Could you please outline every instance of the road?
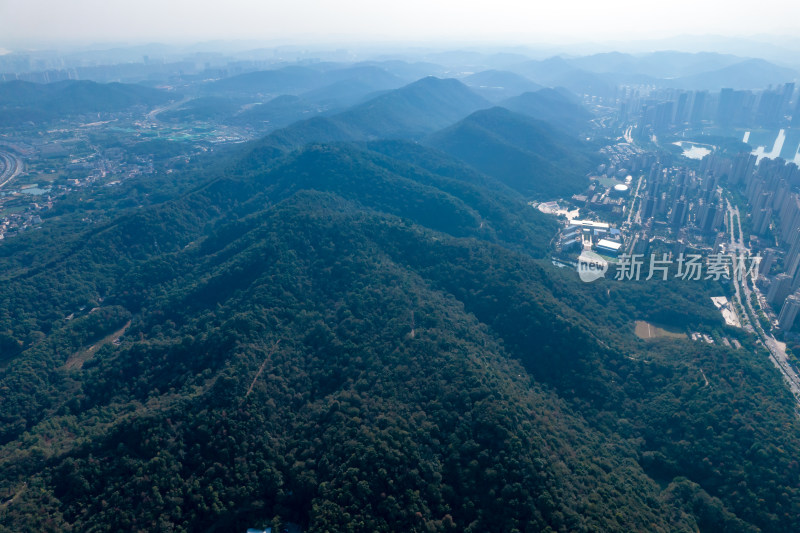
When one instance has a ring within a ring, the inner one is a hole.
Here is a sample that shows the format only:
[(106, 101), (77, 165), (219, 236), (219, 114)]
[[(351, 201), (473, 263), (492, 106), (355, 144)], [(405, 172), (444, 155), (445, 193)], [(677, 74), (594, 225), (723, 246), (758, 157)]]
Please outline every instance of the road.
[[(726, 199), (728, 222), (728, 229), (730, 240), (730, 247), (729, 252), (738, 257), (742, 255), (747, 255), (748, 251), (742, 241), (742, 235), (740, 220), (736, 221), (739, 215), (738, 207), (733, 207), (730, 202)], [(734, 279), (735, 301), (739, 304), (741, 309), (744, 310), (746, 305), (742, 297), (742, 290), (738, 279)], [(754, 331), (754, 327), (750, 322), (749, 317), (745, 311), (739, 318), (741, 323), (744, 328), (750, 331)], [(735, 236), (735, 227), (738, 227), (738, 240)]]
[[(633, 210), (632, 208), (636, 202), (636, 199), (639, 198), (639, 193), (644, 177), (640, 176), (638, 180), (636, 188), (630, 202), (631, 207), (628, 211), (628, 215), (626, 223), (626, 227), (630, 227), (631, 223), (631, 218), (633, 214)], [(641, 202), (640, 202), (636, 213), (636, 217), (633, 222), (639, 222), (639, 212), (641, 208)]]
[[(764, 331), (758, 318), (758, 311), (754, 307), (751, 300), (751, 294), (756, 294), (757, 301), (763, 301), (763, 297), (760, 293), (756, 284), (757, 271), (743, 277), (734, 276), (734, 285), (736, 292), (736, 299), (742, 305), (742, 309), (749, 309), (750, 315), (755, 319), (751, 322), (751, 326), (769, 352), (770, 360), (781, 373), (788, 385), (799, 407), (800, 407), (800, 377), (788, 361), (787, 355), (785, 351), (771, 333)], [(739, 210), (726, 201), (730, 223), (730, 232), (731, 252), (737, 255), (749, 255), (750, 251), (744, 243)], [(734, 237), (734, 224), (738, 231), (738, 239)], [(750, 322), (747, 316), (743, 317)], [(752, 290), (749, 286), (752, 282)]]
[[(800, 377), (788, 361), (788, 357), (785, 350), (772, 334), (765, 331), (758, 320), (755, 320), (753, 325), (757, 334), (767, 348), (770, 354), (770, 359), (783, 376), (788, 385), (798, 404), (800, 407)], [(742, 286), (746, 296), (746, 304), (751, 313), (754, 317), (758, 316), (757, 311), (753, 306), (749, 296), (751, 293), (748, 282), (753, 280), (749, 278), (742, 279)], [(753, 290), (757, 292), (758, 290), (754, 282)]]
[(10, 152), (0, 151), (0, 160), (2, 160), (3, 165), (0, 174), (0, 189), (10, 182), (24, 171), (24, 163), (20, 157)]
[(182, 105), (194, 99), (193, 97), (188, 97), (188, 96), (178, 101), (175, 101), (160, 107), (158, 107), (150, 111), (146, 116), (149, 122), (155, 122), (157, 119), (157, 115), (165, 111), (177, 108)]
[(626, 130), (623, 135), (623, 137), (628, 144), (633, 144), (632, 133), (633, 126), (629, 126)]

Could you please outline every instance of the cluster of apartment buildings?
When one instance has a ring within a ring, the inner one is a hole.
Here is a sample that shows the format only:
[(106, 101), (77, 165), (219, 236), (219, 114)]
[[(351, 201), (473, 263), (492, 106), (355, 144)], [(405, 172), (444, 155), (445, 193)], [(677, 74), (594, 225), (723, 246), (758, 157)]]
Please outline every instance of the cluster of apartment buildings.
[(796, 94), (795, 83), (787, 83), (780, 86), (757, 91), (722, 88), (718, 93), (705, 90), (689, 91), (670, 88), (653, 90), (630, 87), (619, 100), (618, 111), (621, 122), (634, 122), (639, 125), (633, 135), (638, 139), (645, 139), (651, 134), (658, 135), (669, 131), (711, 122), (722, 127), (755, 126), (774, 128), (800, 125), (800, 95)]
[(759, 271), (759, 284), (766, 296), (767, 303), (775, 310), (779, 326), (785, 330), (792, 329), (800, 306), (800, 195), (793, 191), (800, 187), (800, 168), (780, 158), (758, 160), (755, 155), (743, 153), (730, 160), (723, 160), (714, 156), (707, 156), (704, 163), (710, 173), (727, 173), (729, 186), (738, 188), (743, 191), (749, 205), (750, 244), (752, 249), (760, 254), (762, 259)]

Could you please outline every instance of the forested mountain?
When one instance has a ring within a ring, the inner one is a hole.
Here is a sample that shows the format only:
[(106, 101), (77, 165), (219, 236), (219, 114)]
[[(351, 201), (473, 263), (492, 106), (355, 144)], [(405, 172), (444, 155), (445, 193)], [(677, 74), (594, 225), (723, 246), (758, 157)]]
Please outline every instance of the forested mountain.
[(339, 113), (324, 117), (316, 117), (295, 123), (273, 133), (257, 143), (260, 150), (273, 156), (316, 142), (364, 141), (382, 139), (420, 139), (426, 135), (452, 124), (479, 109), (490, 107), (489, 102), (475, 94), (457, 80), (427, 77), (396, 90), (388, 91)]
[(239, 112), (229, 119), (230, 123), (257, 127), (262, 126), (271, 129), (286, 127), (300, 120), (307, 119), (309, 115), (315, 115), (326, 111), (320, 105), (298, 96), (282, 95), (262, 104), (253, 106), (248, 109)]
[[(166, 121), (195, 121), (216, 120), (223, 121), (239, 113), (243, 106), (250, 102), (243, 100), (219, 96), (202, 96), (190, 100), (181, 104), (173, 109), (169, 109), (159, 114), (159, 119)], [(296, 99), (298, 97), (286, 96), (275, 99)]]
[(761, 59), (748, 59), (716, 69), (671, 80), (665, 83), (670, 86), (692, 89), (699, 87), (715, 90), (719, 90), (726, 87), (740, 89), (760, 89), (766, 86), (783, 84), (797, 78), (798, 72), (788, 68), (781, 67)]
[(381, 92), (399, 87), (403, 83), (392, 83), (386, 86), (373, 84), (356, 79), (348, 79), (346, 80), (338, 81), (318, 89), (313, 90), (303, 94), (302, 98), (309, 102), (315, 103), (328, 109), (341, 109), (355, 105), (372, 97)]
[(212, 120), (229, 125), (251, 128), (263, 134), (285, 127), (297, 121), (317, 116), (337, 113), (385, 92), (401, 87), (405, 82), (400, 78), (377, 66), (361, 65), (344, 68), (316, 69), (297, 66), (243, 74), (202, 85), (196, 96), (177, 107), (159, 115), (160, 120), (173, 121), (183, 121)]
[(358, 130), (365, 138), (414, 138), (447, 126), (475, 111), (489, 106), (488, 102), (475, 94), (457, 80), (427, 77), (402, 88), (386, 93), (353, 108), (335, 117), (338, 121)]
[(525, 92), (537, 91), (543, 87), (530, 80), (512, 72), (491, 69), (472, 74), (466, 77), (462, 80), (465, 84), (473, 89), (473, 91), (493, 102), (516, 96)]
[(319, 85), (320, 73), (313, 69), (301, 66), (288, 66), (281, 68), (247, 73), (221, 79), (205, 88), (208, 93), (232, 95), (240, 94), (270, 94), (274, 95), (285, 94), (295, 94), (309, 90)]
[(579, 100), (565, 90), (544, 88), (534, 92), (526, 92), (517, 96), (501, 101), (498, 105), (512, 111), (526, 115), (536, 119), (548, 122), (552, 125), (574, 134), (588, 130), (590, 121), (592, 117), (591, 113), (581, 105)]
[(342, 82), (358, 82), (372, 91), (390, 89), (404, 85), (402, 80), (379, 66), (365, 65), (326, 70), (301, 66), (288, 66), (276, 69), (252, 72), (221, 79), (205, 86), (203, 90), (207, 93), (221, 95), (283, 95), (288, 94), (297, 95)]
[(335, 116), (308, 120), (238, 149), (200, 161), (191, 170), (130, 181), (55, 209), (42, 228), (0, 243), (0, 531), (234, 531), (291, 521), (312, 532), (439, 531), (793, 531), (800, 528), (800, 428), (789, 393), (753, 337), (730, 328), (744, 349), (674, 339), (646, 342), (632, 334), (636, 318), (681, 327), (725, 329), (708, 299), (720, 286), (709, 283), (580, 282), (573, 271), (557, 269), (549, 260), (550, 242), (559, 224), (526, 204), (528, 197), (566, 194), (581, 183), (592, 157), (584, 143), (544, 122), (488, 105), (456, 80), (424, 79)]
[(149, 106), (167, 102), (173, 97), (168, 92), (138, 85), (117, 83), (101, 84), (89, 81), (69, 81), (42, 84), (20, 81), (12, 81), (0, 83), (0, 125), (6, 126), (28, 121), (41, 122), (82, 114), (122, 111), (136, 105), (145, 105)]
[(427, 143), (464, 161), (526, 196), (551, 199), (580, 192), (586, 185), (586, 175), (592, 165), (593, 159), (585, 146), (549, 123), (535, 120), (499, 107), (476, 112), (458, 123), (428, 137)]
[(561, 57), (554, 57), (540, 61), (534, 60), (521, 63), (509, 69), (541, 85), (551, 87), (564, 87), (581, 96), (586, 93), (598, 95), (611, 95), (614, 91), (614, 82), (609, 81), (602, 75), (582, 69), (574, 65), (568, 60)]
[(563, 86), (578, 94), (612, 95), (614, 85), (621, 83), (644, 84), (693, 90), (718, 90), (724, 87), (743, 89), (761, 89), (769, 85), (779, 85), (794, 80), (798, 73), (794, 70), (764, 60), (717, 53), (688, 53), (673, 51), (660, 51), (644, 54), (628, 54), (616, 52), (595, 54), (581, 57), (554, 57), (539, 61), (524, 61), (507, 68), (538, 83), (550, 87)]
[(576, 67), (597, 73), (619, 73), (626, 72), (655, 78), (666, 79), (676, 78), (714, 71), (733, 64), (740, 62), (744, 59), (733, 55), (707, 52), (695, 53), (689, 53), (667, 50), (635, 55), (617, 52), (600, 53), (569, 59), (570, 63)]

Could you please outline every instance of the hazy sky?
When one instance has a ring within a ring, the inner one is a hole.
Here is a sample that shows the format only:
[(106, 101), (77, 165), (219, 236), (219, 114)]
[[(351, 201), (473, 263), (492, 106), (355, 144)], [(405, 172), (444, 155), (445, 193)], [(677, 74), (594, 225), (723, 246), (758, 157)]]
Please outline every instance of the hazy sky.
[(800, 1), (766, 0), (745, 4), (736, 0), (562, 0), (532, 1), (490, 0), (480, 2), (469, 0), (399, 0), (388, 2), (373, 0), (344, 0), (325, 2), (311, 0), (261, 1), (230, 0), (0, 0), (0, 46), (18, 43), (53, 43), (61, 41), (157, 41), (164, 42), (224, 39), (255, 39), (267, 41), (315, 42), (476, 40), (503, 43), (527, 43), (654, 38), (686, 34), (748, 35), (759, 34), (800, 35)]

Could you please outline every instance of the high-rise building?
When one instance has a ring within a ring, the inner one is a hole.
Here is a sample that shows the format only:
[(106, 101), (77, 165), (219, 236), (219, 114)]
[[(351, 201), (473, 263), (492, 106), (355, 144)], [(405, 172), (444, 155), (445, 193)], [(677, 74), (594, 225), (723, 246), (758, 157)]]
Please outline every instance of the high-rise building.
[(735, 103), (734, 100), (734, 90), (731, 88), (724, 88), (720, 91), (716, 122), (722, 127), (731, 125), (733, 117), (733, 111)]
[(762, 236), (766, 233), (769, 228), (772, 217), (772, 209), (768, 207), (769, 208), (763, 208), (754, 213), (753, 222), (752, 226), (755, 233)]
[(710, 227), (713, 216), (713, 207), (711, 207), (706, 203), (701, 201), (697, 208), (695, 212), (695, 225), (702, 231), (708, 231)]
[(761, 95), (756, 114), (756, 122), (760, 125), (767, 128), (773, 128), (778, 127), (781, 121), (784, 96), (781, 92), (763, 91)]
[(680, 199), (675, 202), (673, 206), (670, 224), (675, 227), (681, 227), (685, 222), (687, 214), (687, 209), (688, 205), (685, 197), (681, 196)]
[(707, 91), (695, 91), (690, 118), (691, 123), (694, 125), (699, 125), (705, 118), (705, 106), (707, 94)]
[(706, 177), (704, 185), (704, 195), (703, 197), (706, 203), (712, 203), (717, 195), (717, 190), (719, 179), (717, 175), (713, 174)]
[(735, 185), (741, 183), (748, 183), (750, 177), (753, 173), (756, 166), (757, 158), (756, 156), (745, 152), (737, 155), (734, 159), (734, 163), (732, 171), (728, 178), (731, 185)]
[(688, 118), (688, 112), (689, 108), (688, 101), (689, 93), (683, 92), (678, 97), (674, 120), (674, 123), (680, 125), (684, 124)]
[(643, 221), (653, 216), (655, 209), (655, 198), (650, 195), (646, 195), (643, 202), (641, 216)]
[(713, 231), (717, 231), (721, 228), (723, 224), (725, 211), (722, 203), (717, 205), (716, 210), (711, 229)]
[(667, 131), (671, 125), (674, 112), (674, 102), (663, 102), (658, 104), (657, 103), (653, 125), (654, 131), (659, 132)]
[(792, 114), (792, 125), (795, 127), (800, 126), (800, 95), (797, 99), (794, 110)]
[(755, 197), (753, 202), (751, 202), (752, 208), (754, 212), (767, 208), (771, 208), (772, 201), (773, 197), (773, 193), (770, 191), (763, 191)]
[(789, 82), (784, 85), (783, 94), (783, 110), (787, 110), (793, 95), (795, 91), (795, 82)]
[(769, 274), (771, 268), (775, 261), (776, 257), (776, 250), (772, 248), (766, 248), (761, 254), (762, 258), (759, 267), (759, 274), (765, 276)]
[(781, 240), (791, 246), (798, 237), (798, 228), (800, 228), (800, 200), (796, 194), (790, 193), (785, 200), (780, 210), (781, 214), (780, 224), (781, 236)]
[(665, 214), (667, 210), (668, 206), (667, 197), (667, 192), (663, 192), (657, 196), (656, 205), (656, 213), (660, 216)]
[(779, 212), (783, 204), (783, 202), (790, 192), (790, 188), (788, 182), (784, 179), (780, 179), (777, 184), (773, 198), (773, 202), (772, 207), (773, 211)]
[(767, 302), (777, 308), (774, 304), (780, 305), (791, 292), (792, 276), (783, 272), (777, 276), (770, 285), (767, 295)]
[(781, 309), (778, 321), (779, 321), (779, 325), (783, 330), (787, 331), (791, 329), (800, 310), (800, 294), (795, 293), (788, 297), (784, 303)]
[(720, 91), (717, 108), (716, 121), (720, 126), (744, 125), (750, 122), (752, 115), (752, 111), (755, 101), (755, 96), (752, 92), (745, 90), (736, 90), (729, 88), (724, 88)]
[(789, 250), (785, 257), (784, 264), (784, 271), (791, 276), (794, 276), (800, 265), (800, 229), (796, 229), (792, 239), (789, 243)]

